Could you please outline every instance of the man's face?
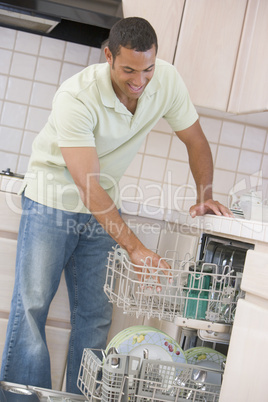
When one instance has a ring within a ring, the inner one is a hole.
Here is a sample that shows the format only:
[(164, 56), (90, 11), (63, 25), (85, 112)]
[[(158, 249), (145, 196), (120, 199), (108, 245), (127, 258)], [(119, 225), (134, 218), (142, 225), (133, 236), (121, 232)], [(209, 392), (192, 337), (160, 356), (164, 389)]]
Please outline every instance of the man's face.
[(138, 52), (134, 50), (123, 47), (120, 48), (120, 53), (114, 59), (110, 51), (106, 46), (105, 53), (107, 61), (110, 64), (112, 85), (117, 96), (120, 100), (124, 99), (135, 100), (139, 98), (148, 84), (154, 74), (156, 54), (155, 49), (155, 45), (152, 48), (144, 52)]

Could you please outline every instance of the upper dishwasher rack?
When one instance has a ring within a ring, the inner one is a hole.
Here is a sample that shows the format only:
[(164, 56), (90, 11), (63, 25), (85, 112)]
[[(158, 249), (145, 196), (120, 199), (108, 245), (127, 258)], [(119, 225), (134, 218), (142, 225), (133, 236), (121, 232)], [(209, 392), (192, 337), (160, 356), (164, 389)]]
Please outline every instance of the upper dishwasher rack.
[[(240, 288), (242, 274), (233, 270), (226, 265), (222, 271), (216, 264), (197, 262), (187, 260), (179, 261), (173, 251), (173, 258), (163, 258), (171, 267), (169, 278), (164, 274), (161, 268), (153, 268), (149, 257), (140, 265), (134, 265), (130, 260), (127, 254), (123, 249), (116, 247), (108, 256), (106, 280), (104, 290), (110, 301), (120, 307), (124, 312), (138, 316), (156, 317), (160, 319), (171, 321), (180, 326), (184, 326), (201, 330), (207, 330), (228, 333), (233, 322), (238, 299), (245, 296)], [(139, 279), (136, 273), (139, 269)]]

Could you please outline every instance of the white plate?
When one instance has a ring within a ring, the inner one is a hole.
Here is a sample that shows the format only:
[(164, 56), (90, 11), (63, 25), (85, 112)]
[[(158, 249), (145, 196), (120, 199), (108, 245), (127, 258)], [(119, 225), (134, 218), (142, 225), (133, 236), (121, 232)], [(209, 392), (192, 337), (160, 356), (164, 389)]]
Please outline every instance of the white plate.
[(138, 357), (143, 358), (143, 350), (147, 349), (149, 354), (148, 358), (158, 360), (183, 363), (186, 363), (186, 358), (184, 352), (175, 340), (163, 332), (151, 327), (144, 327), (140, 326), (137, 328), (133, 326), (133, 330), (126, 332), (123, 338), (118, 337), (119, 341), (114, 344), (119, 353), (132, 355)]

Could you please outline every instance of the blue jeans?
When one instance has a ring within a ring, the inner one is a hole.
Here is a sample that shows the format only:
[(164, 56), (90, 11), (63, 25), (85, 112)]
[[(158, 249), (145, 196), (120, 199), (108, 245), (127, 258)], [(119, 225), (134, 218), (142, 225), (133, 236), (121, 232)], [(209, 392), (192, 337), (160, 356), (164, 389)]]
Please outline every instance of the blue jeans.
[(69, 294), (71, 331), (69, 346), (67, 366), (67, 392), (80, 393), (76, 385), (83, 348), (105, 348), (107, 337), (111, 322), (112, 306), (103, 290), (105, 280), (108, 252), (116, 243), (98, 223), (93, 215), (68, 212), (46, 207), (22, 196), (23, 213), (21, 219), (18, 241), (15, 282), (5, 346), (2, 359), (1, 380), (47, 388), (51, 388), (50, 360), (45, 335), (45, 325), (50, 304), (57, 290), (63, 269)]

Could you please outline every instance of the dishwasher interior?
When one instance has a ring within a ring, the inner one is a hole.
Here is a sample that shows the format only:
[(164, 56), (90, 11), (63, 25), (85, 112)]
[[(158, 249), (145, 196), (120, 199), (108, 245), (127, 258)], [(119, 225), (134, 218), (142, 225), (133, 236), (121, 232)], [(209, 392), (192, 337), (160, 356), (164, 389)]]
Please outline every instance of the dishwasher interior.
[[(109, 254), (106, 281), (104, 289), (110, 301), (118, 306), (124, 314), (166, 320), (174, 323), (181, 328), (181, 335), (176, 344), (176, 353), (187, 356), (186, 360), (165, 361), (158, 356), (148, 356), (148, 350), (142, 348), (142, 342), (139, 356), (131, 352), (121, 353), (116, 350), (116, 343), (109, 343), (110, 349), (103, 352), (104, 360), (97, 352), (85, 349), (81, 364), (78, 385), (83, 394), (91, 401), (162, 401), (190, 401), (217, 402), (219, 398), (221, 384), (238, 300), (245, 296), (240, 287), (247, 250), (255, 248), (252, 244), (204, 233), (201, 237), (196, 259), (188, 255), (181, 261), (176, 251), (167, 250), (163, 258), (171, 266), (170, 275), (165, 274), (161, 267), (153, 268), (151, 258), (147, 258), (138, 266), (132, 264), (126, 252), (118, 246)], [(146, 336), (146, 329), (152, 337), (153, 328), (141, 327), (139, 333), (134, 337), (130, 327), (122, 332), (133, 342), (137, 342), (137, 335), (142, 339)], [(220, 366), (215, 368), (205, 364), (204, 351), (208, 354), (214, 351), (221, 357)], [(200, 361), (191, 359), (191, 353), (200, 349)], [(165, 336), (165, 344), (174, 347), (174, 342)], [(217, 376), (217, 382), (211, 380)]]

